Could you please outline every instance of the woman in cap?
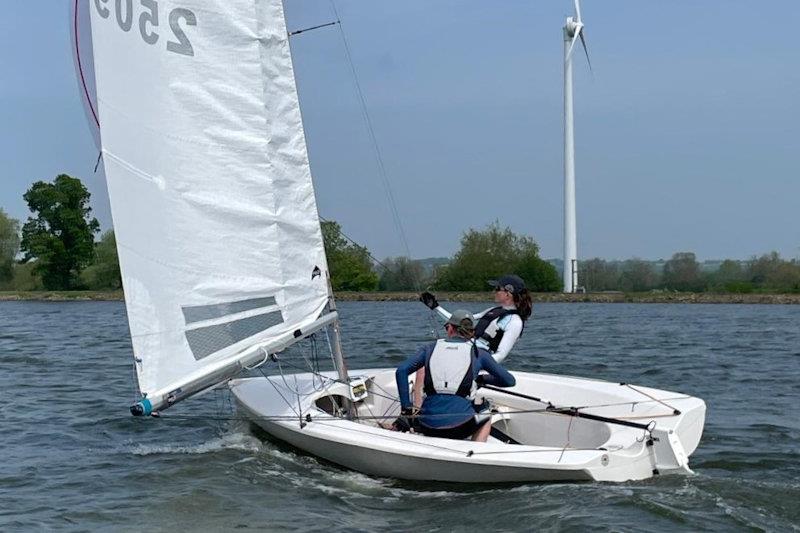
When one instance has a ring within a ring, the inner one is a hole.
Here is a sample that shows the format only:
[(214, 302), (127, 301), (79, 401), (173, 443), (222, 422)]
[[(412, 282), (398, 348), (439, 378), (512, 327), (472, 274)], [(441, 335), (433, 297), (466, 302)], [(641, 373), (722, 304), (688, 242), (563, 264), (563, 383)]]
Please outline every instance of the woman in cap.
[[(517, 275), (505, 275), (496, 280), (492, 280), (488, 282), (495, 290), (495, 302), (499, 305), (487, 309), (474, 315), (478, 321), (475, 334), (477, 346), (490, 352), (496, 361), (500, 363), (505, 359), (523, 332), (525, 323), (532, 314), (532, 300), (523, 280)], [(429, 292), (423, 292), (419, 298), (426, 306), (435, 311), (446, 320), (450, 317), (450, 313), (439, 305), (434, 295)]]
[[(495, 289), (494, 298), (497, 305), (474, 315), (477, 320), (475, 331), (476, 345), (480, 348), (487, 350), (498, 363), (503, 362), (523, 332), (525, 323), (532, 314), (532, 299), (523, 279), (516, 275), (506, 275), (488, 282)], [(441, 307), (433, 294), (427, 291), (420, 294), (420, 299), (426, 306), (435, 311), (447, 321), (452, 314)], [(418, 407), (422, 401), (422, 386), (424, 379), (424, 369), (420, 369), (416, 374), (414, 388), (414, 404)]]

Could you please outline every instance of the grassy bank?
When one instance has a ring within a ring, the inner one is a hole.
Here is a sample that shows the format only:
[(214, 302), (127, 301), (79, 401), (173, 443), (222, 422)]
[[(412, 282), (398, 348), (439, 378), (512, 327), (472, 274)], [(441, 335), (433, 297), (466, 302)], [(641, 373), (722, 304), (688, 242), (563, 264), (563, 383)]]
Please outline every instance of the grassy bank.
[[(532, 293), (534, 302), (576, 302), (599, 303), (694, 303), (717, 304), (800, 304), (800, 294), (725, 294), (703, 293), (650, 292), (638, 293), (604, 292), (600, 293), (571, 294), (555, 293)], [(416, 301), (419, 294), (411, 292), (341, 292), (336, 295), (338, 300), (347, 301)], [(437, 298), (442, 301), (467, 302), (489, 302), (493, 300), (493, 292), (436, 292)]]
[(0, 291), (0, 301), (106, 301), (114, 301), (123, 299), (123, 293), (120, 289), (116, 291)]
[[(603, 293), (570, 294), (554, 293), (533, 293), (533, 302), (577, 302), (600, 303), (691, 303), (714, 304), (800, 304), (800, 294), (730, 294), (655, 292), (636, 293), (607, 292)], [(0, 291), (0, 301), (106, 301), (123, 300), (123, 291)], [(340, 292), (335, 295), (339, 301), (417, 301), (419, 294), (412, 292)], [(490, 292), (436, 292), (437, 298), (442, 301), (463, 302), (491, 302), (494, 295)]]

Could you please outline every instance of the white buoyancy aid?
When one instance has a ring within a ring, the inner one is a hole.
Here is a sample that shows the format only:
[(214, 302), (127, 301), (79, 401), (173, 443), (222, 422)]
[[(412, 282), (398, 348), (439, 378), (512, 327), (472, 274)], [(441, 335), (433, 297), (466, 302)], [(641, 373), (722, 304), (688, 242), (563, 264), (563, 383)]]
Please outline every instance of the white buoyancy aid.
[(463, 342), (451, 341), (442, 338), (436, 342), (435, 347), (426, 361), (425, 394), (450, 394), (468, 397), (474, 393), (475, 385), (473, 370), (477, 350), (473, 342), (469, 341)]

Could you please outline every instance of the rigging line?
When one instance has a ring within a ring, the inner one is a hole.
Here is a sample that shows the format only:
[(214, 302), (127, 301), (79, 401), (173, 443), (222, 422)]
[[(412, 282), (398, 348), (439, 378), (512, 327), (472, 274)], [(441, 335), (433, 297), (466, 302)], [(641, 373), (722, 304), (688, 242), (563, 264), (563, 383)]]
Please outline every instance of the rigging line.
[[(600, 404), (586, 405), (577, 407), (575, 408), (579, 410), (593, 408), (610, 407), (614, 406), (633, 405), (641, 404), (652, 403), (659, 401), (660, 400), (648, 400), (646, 401), (635, 401), (612, 403), (604, 404)], [(691, 398), (691, 396), (685, 395), (683, 396), (679, 396), (662, 399), (668, 401), (676, 400), (687, 399)]]
[[(643, 401), (640, 400), (636, 401), (631, 401), (600, 404), (590, 404), (574, 407), (574, 409), (579, 410), (607, 407), (611, 407), (652, 403), (664, 401), (669, 401), (687, 399), (693, 398), (688, 395), (682, 395), (673, 397), (665, 398), (661, 400), (655, 399)], [(501, 390), (500, 392), (511, 393), (512, 391)], [(522, 399), (533, 399), (533, 397), (529, 398), (524, 398), (524, 394)], [(517, 396), (516, 392), (513, 396)], [(489, 388), (488, 386), (483, 388)]]
[[(551, 453), (559, 450), (559, 448), (542, 450), (520, 450), (498, 451), (494, 452), (488, 451), (482, 452), (466, 451), (433, 444), (426, 442), (416, 442), (413, 444), (418, 444), (459, 454), (467, 453), (467, 456), (506, 453)], [(371, 436), (382, 438), (391, 438), (396, 441), (396, 438), (386, 435), (382, 435), (367, 431), (360, 430), (356, 428), (337, 427), (337, 430), (346, 430), (355, 432), (368, 434)], [(562, 451), (562, 456), (565, 451), (606, 451), (595, 448), (565, 448)], [(333, 427), (316, 419), (315, 423), (329, 427)]]
[(484, 388), (513, 396), (546, 404), (548, 412), (586, 419), (606, 423), (649, 430), (649, 425), (641, 424), (609, 417), (582, 412), (574, 407), (555, 406), (551, 402), (535, 397), (503, 389), (489, 385), (483, 385)]
[[(563, 452), (586, 451), (609, 451), (596, 448), (574, 448), (570, 447), (571, 448), (536, 449), (538, 450), (510, 450), (474, 452), (472, 455), (490, 455), (501, 454), (524, 453), (551, 453), (561, 451), (563, 457)], [(523, 446), (535, 446), (533, 445), (520, 445)]]
[(284, 396), (280, 391), (276, 385), (267, 377), (263, 369), (262, 365), (259, 370), (264, 378), (268, 381), (275, 390), (281, 397), (289, 408), (294, 412), (297, 417), (301, 417), (302, 413), (297, 413), (291, 403)]
[[(387, 271), (392, 271), (389, 267), (372, 255), (367, 248), (350, 237), (342, 231), (340, 226), (339, 234), (352, 244), (364, 250), (372, 261), (376, 263)], [(319, 219), (324, 222), (334, 222), (321, 216), (319, 216)]]
[[(393, 270), (370, 253), (368, 249), (344, 233), (340, 228), (339, 234), (352, 244), (364, 250), (371, 260), (388, 272), (392, 272)], [(436, 312), (433, 310), (429, 311), (428, 319), (431, 326), (431, 331), (434, 337), (438, 339), (439, 337), (439, 327), (435, 319)], [(421, 292), (421, 283), (415, 271), (412, 268), (412, 276), (416, 292)], [(319, 219), (324, 222), (332, 222), (321, 216), (319, 216)], [(410, 256), (408, 258), (411, 263), (413, 261)]]
[[(399, 397), (394, 397), (391, 402), (386, 408), (383, 413), (383, 416), (389, 417), (388, 412), (393, 409), (395, 405), (399, 403)], [(372, 385), (377, 388), (381, 390), (385, 395), (390, 395), (390, 392), (387, 391), (373, 380), (372, 381)], [(383, 396), (386, 400), (390, 398)]]
[(678, 415), (682, 413), (677, 409), (668, 404), (637, 388), (629, 384), (625, 383), (620, 383), (623, 385), (651, 399), (652, 400), (657, 402), (672, 410), (674, 415)]
[[(361, 105), (361, 109), (376, 156), (379, 173), (383, 181), (389, 201), (391, 210), (407, 257), (411, 259), (410, 248), (405, 233), (388, 176), (386, 170), (375, 132), (368, 110), (365, 97), (362, 90), (352, 57), (347, 39), (343, 29), (343, 24), (335, 4), (335, 0), (329, 0), (334, 14), (334, 18), (339, 22), (338, 26), (340, 35), (343, 43), (346, 56), (352, 73), (355, 86)], [(415, 277), (415, 288), (419, 293), (421, 284)]]
[(574, 418), (575, 417), (570, 417), (568, 425), (567, 432), (566, 441), (557, 462), (560, 463), (562, 459), (565, 452), (570, 444), (570, 438), (571, 430)]
[[(309, 360), (301, 350), (300, 355), (308, 366), (312, 373), (312, 382), (311, 386), (314, 392), (319, 392), (325, 388), (324, 383), (321, 379), (318, 380), (318, 374), (320, 371), (317, 353), (316, 334), (312, 334), (309, 338), (311, 346), (311, 360)], [(316, 384), (319, 380), (319, 385)]]
[[(349, 386), (350, 384), (341, 380), (336, 378), (332, 378), (324, 375), (319, 372), (310, 372), (316, 374), (322, 379), (331, 381), (337, 383), (343, 384)], [(385, 396), (374, 392), (374, 391), (370, 394), (390, 400), (397, 400), (397, 397)], [(300, 370), (305, 370), (304, 368), (294, 365), (290, 362), (286, 360), (283, 360), (284, 364), (293, 368)], [(290, 392), (292, 390), (289, 388)]]
[(306, 32), (334, 25), (340, 22), (337, 20), (335, 21), (318, 25), (302, 29), (289, 32), (288, 33), (289, 36), (294, 36)]
[[(153, 418), (164, 419), (189, 420), (219, 420), (242, 421), (256, 420), (279, 421), (297, 421), (297, 415), (295, 411), (295, 414), (279, 415), (248, 415), (243, 417), (237, 416), (221, 416), (164, 414)], [(502, 413), (511, 415), (516, 414), (560, 414), (550, 412), (544, 409), (531, 409), (527, 410), (506, 411)], [(329, 422), (355, 422), (352, 420), (335, 416), (325, 413), (329, 415), (322, 418), (312, 416), (312, 421), (318, 422), (322, 420)], [(358, 418), (362, 420), (392, 420), (398, 417), (395, 415), (365, 415)], [(427, 418), (433, 418), (452, 417), (451, 413), (427, 414)], [(405, 415), (409, 418), (418, 418), (423, 415), (417, 414)], [(287, 401), (287, 406), (292, 408), (291, 404)]]

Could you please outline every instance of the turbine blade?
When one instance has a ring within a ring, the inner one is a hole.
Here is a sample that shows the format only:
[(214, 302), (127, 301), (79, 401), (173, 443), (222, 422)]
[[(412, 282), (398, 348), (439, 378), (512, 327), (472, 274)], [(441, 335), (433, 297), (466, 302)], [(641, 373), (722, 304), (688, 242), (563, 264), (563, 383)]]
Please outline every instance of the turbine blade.
[(584, 32), (582, 26), (579, 31), (577, 33), (580, 37), (581, 42), (586, 56), (589, 69), (593, 76), (593, 72), (590, 59), (589, 57), (588, 50), (584, 36)]
[(570, 60), (577, 40), (580, 34), (580, 29), (577, 29), (571, 41), (565, 58), (565, 62)]
[(581, 23), (582, 20), (581, 17), (580, 7), (579, 0), (574, 0), (574, 4), (576, 16), (576, 22)]

